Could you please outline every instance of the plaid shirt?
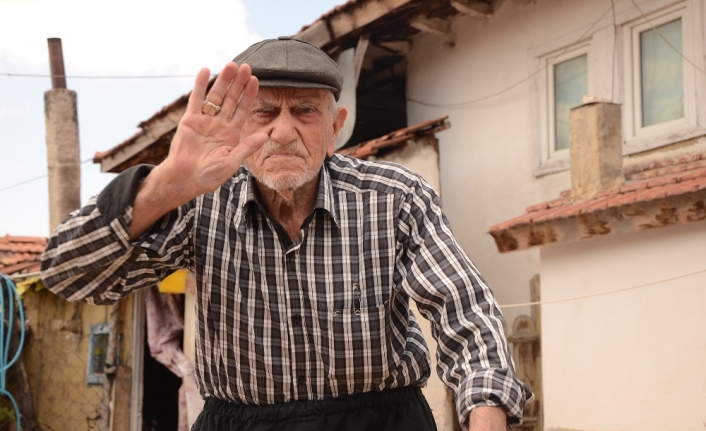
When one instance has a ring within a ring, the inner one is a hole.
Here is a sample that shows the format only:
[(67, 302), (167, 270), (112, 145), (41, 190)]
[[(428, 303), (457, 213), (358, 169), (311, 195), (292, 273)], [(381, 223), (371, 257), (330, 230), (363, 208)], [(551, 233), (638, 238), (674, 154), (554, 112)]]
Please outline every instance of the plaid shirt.
[(143, 165), (122, 173), (100, 194), (56, 229), (42, 258), (44, 284), (64, 298), (96, 304), (112, 303), (138, 289), (152, 285), (180, 267), (196, 273), (197, 289), (196, 375), (202, 395), (245, 404), (266, 404), (323, 398), (411, 385), (423, 386), (430, 375), (430, 355), (409, 304), (412, 298), (421, 314), (432, 322), (432, 332), (437, 341), (438, 374), (455, 393), (459, 420), (464, 421), (472, 408), (483, 405), (504, 406), (511, 424), (519, 424), (525, 404), (533, 397), (529, 388), (516, 379), (503, 328), (503, 319), (491, 291), (452, 234), (436, 193), (417, 175), (397, 165), (367, 162), (335, 154), (324, 162), (314, 210), (302, 225), (301, 234), (293, 243), (283, 228), (260, 205), (250, 173), (244, 168), (217, 190), (170, 212), (136, 243), (128, 240), (136, 185), (151, 169)]

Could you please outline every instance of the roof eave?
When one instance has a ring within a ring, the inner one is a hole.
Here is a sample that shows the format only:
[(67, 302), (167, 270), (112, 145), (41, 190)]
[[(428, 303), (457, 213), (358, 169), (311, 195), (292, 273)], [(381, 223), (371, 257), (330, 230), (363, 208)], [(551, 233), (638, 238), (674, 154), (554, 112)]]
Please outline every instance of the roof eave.
[(531, 213), (492, 227), (489, 232), (493, 237), (500, 253), (522, 250), (557, 243), (575, 241), (606, 235), (642, 231), (663, 227), (683, 224), (697, 221), (706, 220), (706, 190), (695, 184), (690, 191), (687, 183), (683, 186), (684, 193), (671, 195), (661, 195), (657, 189), (651, 199), (643, 195), (644, 200), (625, 203), (621, 205), (609, 206), (609, 198), (596, 200), (559, 208), (552, 212), (543, 214), (541, 218), (533, 219)]

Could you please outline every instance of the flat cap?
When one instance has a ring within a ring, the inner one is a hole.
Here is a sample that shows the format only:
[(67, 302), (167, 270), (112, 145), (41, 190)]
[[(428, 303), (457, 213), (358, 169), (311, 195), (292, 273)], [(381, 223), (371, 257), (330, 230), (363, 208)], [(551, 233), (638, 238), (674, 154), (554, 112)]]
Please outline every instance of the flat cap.
[(261, 87), (311, 88), (331, 90), (338, 101), (343, 84), (343, 78), (339, 66), (327, 54), (320, 49), (306, 42), (283, 36), (276, 39), (269, 39), (256, 43), (234, 58), (234, 62), (238, 64), (248, 64), (252, 69), (253, 75), (257, 77)]

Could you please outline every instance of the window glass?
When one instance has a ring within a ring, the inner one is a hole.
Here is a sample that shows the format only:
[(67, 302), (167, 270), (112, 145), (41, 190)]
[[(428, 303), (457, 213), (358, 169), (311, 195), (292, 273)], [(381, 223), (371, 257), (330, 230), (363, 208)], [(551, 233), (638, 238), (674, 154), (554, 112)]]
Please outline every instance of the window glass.
[(554, 65), (554, 107), (555, 129), (555, 150), (560, 150), (569, 148), (569, 110), (582, 104), (583, 98), (588, 92), (588, 59), (586, 54), (580, 56)]
[[(682, 51), (682, 19), (678, 19), (640, 33), (641, 90), (642, 102), (642, 126), (648, 126), (665, 122), (683, 117), (684, 113), (683, 64), (681, 55), (673, 48)], [(669, 46), (665, 39), (675, 48)]]

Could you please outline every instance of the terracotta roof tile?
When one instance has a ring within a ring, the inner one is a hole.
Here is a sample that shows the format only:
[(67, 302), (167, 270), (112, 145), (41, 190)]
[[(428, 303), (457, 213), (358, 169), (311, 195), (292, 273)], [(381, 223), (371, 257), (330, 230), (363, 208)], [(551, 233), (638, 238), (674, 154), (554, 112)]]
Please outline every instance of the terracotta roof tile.
[(340, 149), (336, 152), (358, 158), (364, 158), (375, 154), (382, 148), (393, 146), (419, 136), (432, 134), (450, 127), (447, 121), (448, 115), (412, 125), (411, 126), (393, 131), (379, 138), (361, 143), (352, 147)]
[(594, 198), (580, 202), (571, 202), (570, 191), (563, 191), (560, 198), (527, 207), (525, 214), (491, 227), (490, 232), (498, 236), (504, 231), (531, 223), (536, 224), (575, 217), (581, 215), (599, 213), (608, 209), (654, 202), (672, 197), (706, 190), (706, 154), (699, 153), (680, 156), (629, 167), (624, 170), (628, 180), (621, 185), (598, 193)]
[(34, 272), (39, 270), (39, 260), (42, 253), (46, 249), (47, 239), (39, 237), (24, 237), (7, 235), (0, 238), (0, 273), (6, 274), (10, 274), (22, 272)]

